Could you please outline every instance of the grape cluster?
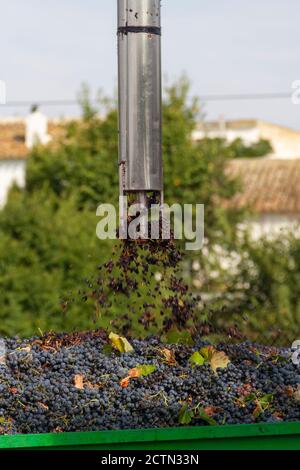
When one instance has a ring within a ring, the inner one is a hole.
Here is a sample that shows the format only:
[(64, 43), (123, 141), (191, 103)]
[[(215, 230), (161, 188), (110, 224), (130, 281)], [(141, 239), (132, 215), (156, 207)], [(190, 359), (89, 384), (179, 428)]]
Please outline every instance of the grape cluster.
[[(191, 409), (200, 405), (219, 425), (257, 422), (300, 421), (300, 405), (295, 396), (300, 383), (300, 368), (292, 364), (289, 350), (272, 349), (248, 343), (233, 345), (219, 345), (217, 349), (224, 352), (231, 360), (229, 366), (214, 373), (209, 364), (194, 367), (189, 360), (193, 353), (204, 345), (200, 342), (195, 346), (161, 344), (159, 340), (153, 337), (145, 341), (131, 340), (135, 352), (124, 354), (108, 349), (108, 339), (102, 330), (79, 335), (49, 335), (43, 338), (34, 338), (27, 340), (12, 338), (5, 340), (7, 350), (6, 357), (0, 364), (0, 434), (82, 431), (169, 427), (180, 426), (179, 415), (184, 403)], [(146, 364), (155, 366), (156, 370), (146, 377), (135, 378), (124, 388), (119, 384), (132, 368)], [(263, 395), (272, 395), (272, 402), (258, 413), (254, 413)], [(201, 416), (195, 415), (191, 425), (208, 425)], [(162, 353), (166, 349), (171, 352), (175, 360), (170, 364)], [(76, 376), (81, 378), (81, 386), (76, 385)]]

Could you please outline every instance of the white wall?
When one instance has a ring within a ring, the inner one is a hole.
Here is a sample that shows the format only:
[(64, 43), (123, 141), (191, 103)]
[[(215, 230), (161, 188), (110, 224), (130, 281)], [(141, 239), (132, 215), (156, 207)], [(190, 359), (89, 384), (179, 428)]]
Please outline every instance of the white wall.
[(234, 141), (235, 139), (240, 138), (248, 145), (252, 145), (256, 143), (261, 139), (270, 141), (273, 148), (273, 154), (269, 156), (276, 158), (296, 159), (300, 158), (300, 132), (262, 121), (256, 121), (256, 123), (251, 126), (243, 127), (238, 127), (238, 120), (235, 126), (228, 124), (220, 122), (219, 128), (216, 124), (213, 129), (204, 130), (199, 128), (194, 131), (192, 136), (195, 141), (200, 140), (205, 137), (214, 138), (223, 138), (230, 142)]
[(259, 129), (256, 127), (251, 128), (241, 129), (233, 130), (235, 129), (230, 129), (211, 131), (206, 132), (201, 130), (195, 130), (192, 136), (194, 141), (200, 140), (205, 137), (214, 138), (221, 138), (225, 139), (230, 143), (239, 138), (243, 140), (246, 145), (252, 145), (258, 142), (260, 139)]
[(8, 192), (11, 187), (14, 183), (21, 187), (25, 187), (26, 162), (25, 160), (0, 160), (0, 208), (4, 206), (6, 202)]

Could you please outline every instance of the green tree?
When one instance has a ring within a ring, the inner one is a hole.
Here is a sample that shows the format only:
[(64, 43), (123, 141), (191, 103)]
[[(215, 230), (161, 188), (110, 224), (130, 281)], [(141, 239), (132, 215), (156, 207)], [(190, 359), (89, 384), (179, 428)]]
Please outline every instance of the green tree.
[[(95, 218), (94, 213), (86, 209), (78, 211), (74, 196), (64, 200), (51, 196), (44, 191), (36, 191), (31, 196), (15, 190), (10, 196), (8, 204), (0, 215), (0, 304), (1, 334), (10, 335), (18, 334), (23, 336), (38, 334), (39, 331), (85, 329), (93, 326), (93, 320), (90, 309), (81, 301), (79, 290), (84, 288), (86, 280), (93, 276), (97, 262), (105, 259), (105, 253), (111, 251), (111, 243), (100, 242), (95, 235)], [(72, 302), (69, 311), (64, 308), (64, 301)]]
[[(253, 241), (246, 232), (237, 242), (234, 252), (227, 254), (227, 267), (220, 269), (220, 259), (224, 256), (220, 249), (214, 255), (211, 251), (205, 265), (208, 271), (208, 275), (202, 289), (215, 294), (208, 306), (211, 322), (219, 328), (233, 323), (248, 338), (266, 344), (276, 344), (290, 346), (300, 335), (300, 239), (287, 230), (279, 236), (271, 239), (264, 238)], [(211, 277), (211, 272), (217, 272), (215, 279)]]
[[(177, 83), (165, 89), (163, 107), (163, 150), (165, 195), (167, 203), (194, 203), (205, 204), (207, 235), (211, 240), (216, 237), (228, 240), (234, 238), (235, 226), (241, 215), (235, 211), (223, 208), (222, 201), (231, 198), (240, 187), (237, 181), (229, 177), (225, 171), (227, 162), (234, 155), (232, 150), (222, 139), (205, 139), (196, 143), (190, 138), (199, 118), (199, 104), (197, 99), (189, 100), (189, 82), (183, 78)], [(118, 172), (117, 168), (118, 148), (117, 109), (109, 108), (105, 118), (101, 120), (91, 106), (85, 88), (82, 97), (82, 105), (85, 119), (66, 125), (65, 135), (57, 146), (36, 148), (29, 161), (26, 192), (30, 194), (43, 187), (47, 192), (52, 192), (59, 197), (67, 197), (72, 194), (76, 195), (79, 207), (86, 203), (92, 209), (102, 202), (117, 203), (118, 193)]]
[(186, 78), (182, 78), (179, 82), (167, 88), (165, 92), (165, 99), (163, 107), (163, 138), (164, 176), (166, 203), (192, 204), (205, 204), (205, 222), (206, 236), (211, 242), (222, 238), (222, 243), (234, 240), (236, 223), (240, 220), (242, 214), (225, 208), (221, 201), (231, 198), (240, 187), (239, 182), (226, 174), (226, 167), (228, 160), (233, 156), (225, 141), (218, 139), (204, 139), (198, 142), (194, 142), (191, 137), (200, 116), (199, 102), (196, 98), (189, 100), (190, 85)]
[[(97, 266), (110, 256), (113, 243), (100, 242), (95, 235), (97, 205), (104, 202), (116, 203), (118, 198), (117, 151), (118, 147), (117, 112), (113, 106), (107, 107), (105, 117), (100, 117), (89, 103), (86, 88), (81, 96), (84, 118), (67, 124), (60, 139), (47, 147), (35, 147), (28, 161), (26, 189), (12, 191), (7, 205), (0, 214), (0, 333), (27, 335), (37, 333), (38, 328), (45, 330), (66, 330), (91, 327), (92, 313), (84, 303), (74, 301), (65, 315), (61, 306), (64, 297), (71, 298), (84, 286), (83, 279), (94, 275)], [(237, 214), (222, 207), (221, 200), (231, 197), (239, 186), (225, 174), (226, 161), (232, 154), (223, 141), (207, 139), (198, 143), (192, 142), (191, 135), (198, 118), (199, 108), (196, 100), (188, 101), (189, 87), (186, 80), (182, 80), (177, 84), (166, 89), (163, 110), (164, 119), (163, 142), (166, 195), (167, 202), (190, 203), (204, 203), (206, 207), (206, 236), (211, 240), (229, 243), (234, 238)]]

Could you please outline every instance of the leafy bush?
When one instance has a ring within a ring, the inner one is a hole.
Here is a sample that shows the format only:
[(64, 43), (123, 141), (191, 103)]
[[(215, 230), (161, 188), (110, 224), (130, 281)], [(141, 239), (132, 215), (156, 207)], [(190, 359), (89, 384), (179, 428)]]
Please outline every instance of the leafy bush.
[(270, 154), (274, 151), (269, 141), (261, 138), (258, 142), (251, 145), (246, 145), (239, 137), (230, 144), (230, 148), (233, 153), (233, 158), (241, 158), (258, 157), (262, 157)]
[(204, 290), (210, 286), (211, 290), (219, 293), (211, 301), (209, 307), (211, 318), (214, 324), (221, 325), (236, 324), (239, 331), (243, 332), (247, 338), (270, 344), (281, 344), (289, 346), (296, 340), (300, 338), (300, 239), (295, 237), (293, 233), (285, 232), (279, 238), (269, 239), (264, 238), (258, 241), (252, 241), (246, 235), (237, 246), (235, 251), (227, 259), (227, 266), (220, 268), (220, 251), (218, 253), (219, 259), (210, 259), (211, 264), (208, 270), (211, 274), (215, 269), (217, 273), (215, 280), (210, 276)]

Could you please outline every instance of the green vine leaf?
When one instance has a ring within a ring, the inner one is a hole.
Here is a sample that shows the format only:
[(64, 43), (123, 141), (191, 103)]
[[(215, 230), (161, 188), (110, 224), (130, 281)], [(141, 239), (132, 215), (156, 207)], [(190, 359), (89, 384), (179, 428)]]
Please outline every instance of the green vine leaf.
[(131, 345), (126, 338), (125, 338), (113, 333), (110, 333), (109, 338), (110, 341), (113, 347), (119, 351), (121, 353), (130, 353), (134, 351), (133, 347)]
[(203, 348), (199, 351), (194, 352), (190, 358), (189, 357), (189, 362), (197, 366), (202, 366), (206, 363), (209, 363), (212, 370), (216, 375), (218, 369), (226, 369), (231, 361), (226, 354), (222, 351), (218, 351), (212, 346), (208, 346)]
[(187, 404), (184, 404), (179, 413), (179, 423), (183, 425), (189, 425), (192, 421), (194, 417), (194, 411), (190, 409), (189, 408)]
[(274, 396), (271, 394), (267, 394), (259, 398), (258, 397), (255, 401), (256, 403), (256, 407), (253, 413), (254, 417), (258, 418), (262, 414), (266, 411), (271, 409), (274, 400)]
[(204, 357), (199, 353), (201, 352), (196, 351), (189, 359), (189, 363), (190, 361), (193, 365), (200, 366), (204, 365), (206, 361)]

